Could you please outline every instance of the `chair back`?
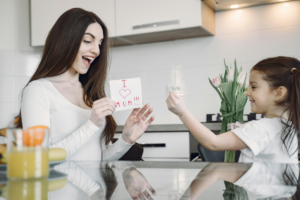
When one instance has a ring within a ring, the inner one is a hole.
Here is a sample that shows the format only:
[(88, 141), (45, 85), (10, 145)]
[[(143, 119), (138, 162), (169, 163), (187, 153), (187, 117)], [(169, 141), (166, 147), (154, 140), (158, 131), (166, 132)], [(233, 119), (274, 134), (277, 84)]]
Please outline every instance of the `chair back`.
[[(198, 151), (202, 159), (202, 161), (211, 162), (224, 162), (225, 155), (225, 151), (211, 151), (207, 149), (204, 147), (199, 143), (197, 147), (198, 147)], [(235, 162), (238, 162), (240, 154), (240, 151), (236, 151)]]
[[(142, 161), (143, 150), (143, 146), (137, 143), (135, 143), (119, 160), (134, 161)], [(112, 142), (113, 143), (114, 143), (119, 139), (114, 138)]]

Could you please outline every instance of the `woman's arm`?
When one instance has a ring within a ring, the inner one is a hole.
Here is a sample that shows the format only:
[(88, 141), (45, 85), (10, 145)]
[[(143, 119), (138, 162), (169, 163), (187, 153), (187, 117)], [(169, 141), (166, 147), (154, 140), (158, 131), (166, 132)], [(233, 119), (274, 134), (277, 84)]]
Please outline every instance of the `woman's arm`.
[[(40, 125), (45, 125), (51, 129), (50, 120), (50, 113), (51, 103), (46, 89), (43, 84), (39, 81), (33, 81), (24, 89), (23, 96), (21, 106), (23, 128), (26, 129), (33, 126)], [(78, 129), (72, 133), (66, 138), (56, 143), (49, 145), (52, 147), (57, 147), (64, 148), (68, 153), (67, 159), (69, 158), (83, 146), (97, 131), (102, 131), (94, 123), (89, 120)]]
[(209, 150), (214, 151), (238, 150), (243, 149), (248, 147), (244, 142), (231, 131), (218, 135), (216, 135), (211, 131), (199, 122), (197, 120), (184, 105), (183, 99), (178, 96), (172, 92), (170, 92), (169, 96), (166, 101), (168, 106), (168, 109), (175, 114), (178, 115), (181, 120), (197, 140), (200, 144)]
[(73, 155), (75, 153), (84, 145), (91, 139), (96, 132), (101, 131), (98, 127), (94, 125), (94, 123), (89, 120), (87, 122), (78, 129), (70, 134), (69, 136), (58, 142), (50, 144), (50, 147), (55, 148), (62, 148), (66, 150), (67, 152), (67, 158), (65, 159), (70, 159)]
[(112, 144), (111, 142), (107, 145), (105, 145), (105, 142), (103, 138), (101, 138), (101, 144), (102, 156), (102, 160), (108, 160), (112, 161), (114, 160), (118, 160), (131, 148), (133, 144), (129, 144), (124, 141), (122, 137), (120, 137), (116, 142)]
[(153, 108), (152, 107), (151, 109), (149, 104), (144, 105), (141, 109), (137, 108), (133, 109), (132, 113), (129, 116), (127, 120), (123, 129), (122, 135), (118, 140), (118, 141), (113, 144), (105, 145), (104, 142), (101, 142), (101, 146), (103, 154), (102, 155), (102, 159), (105, 160), (117, 160), (121, 158), (130, 148), (135, 142), (136, 140), (140, 138), (147, 128), (153, 121), (155, 116), (151, 116), (148, 120), (148, 118), (151, 114), (153, 112)]
[(74, 162), (73, 161), (70, 161), (63, 163), (54, 167), (55, 170), (65, 173), (68, 175), (67, 179), (74, 185), (87, 194), (88, 194), (89, 197), (93, 196), (98, 190), (103, 191), (102, 193), (104, 193), (102, 186), (101, 186), (99, 182), (96, 181), (92, 178), (79, 166)]

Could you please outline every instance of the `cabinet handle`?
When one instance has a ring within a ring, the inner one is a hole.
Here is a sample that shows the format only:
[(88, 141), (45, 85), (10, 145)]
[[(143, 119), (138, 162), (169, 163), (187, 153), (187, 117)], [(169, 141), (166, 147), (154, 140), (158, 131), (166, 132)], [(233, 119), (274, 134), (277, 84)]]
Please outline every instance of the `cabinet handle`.
[(133, 26), (133, 30), (138, 29), (152, 27), (162, 26), (169, 25), (178, 24), (181, 22), (178, 20), (171, 20), (169, 21), (157, 22), (145, 24), (141, 24), (139, 25)]
[(149, 143), (145, 144), (147, 143), (141, 143), (143, 144), (140, 143), (141, 146), (146, 147), (153, 147), (151, 148), (156, 147), (166, 147), (166, 144), (164, 143)]

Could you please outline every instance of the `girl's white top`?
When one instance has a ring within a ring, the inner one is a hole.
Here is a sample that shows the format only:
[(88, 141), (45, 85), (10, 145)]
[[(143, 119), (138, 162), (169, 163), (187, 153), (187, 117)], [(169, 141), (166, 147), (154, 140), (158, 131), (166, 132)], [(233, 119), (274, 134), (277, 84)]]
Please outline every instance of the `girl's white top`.
[[(237, 181), (233, 184), (243, 187), (247, 190), (247, 194), (249, 199), (281, 199), (291, 197), (296, 192), (297, 188), (297, 182), (299, 175), (299, 167), (298, 163), (281, 164), (277, 163), (270, 163), (254, 162), (249, 170)], [(286, 177), (290, 177), (290, 181), (294, 182), (293, 184), (289, 184), (284, 180), (288, 178)]]
[(29, 83), (29, 85), (24, 90), (22, 99), (21, 108), (23, 128), (25, 129), (33, 126), (42, 125), (48, 126), (50, 129), (50, 147), (57, 147), (64, 148), (67, 152), (68, 156), (67, 159), (76, 160), (117, 160), (123, 156), (128, 151), (132, 145), (125, 142), (121, 137), (113, 144), (105, 145), (104, 138), (100, 140), (101, 135), (105, 127), (99, 128), (92, 122), (89, 120), (92, 110), (84, 109), (73, 104), (64, 97), (54, 86), (51, 82), (43, 78)]
[(263, 162), (284, 163), (293, 163), (298, 162), (298, 140), (297, 135), (294, 136), (289, 147), (289, 151), (287, 151), (281, 139), (283, 128), (279, 118), (264, 118), (255, 121), (251, 121), (242, 125), (242, 126), (236, 129), (232, 130), (249, 148), (243, 149), (241, 151), (239, 162)]

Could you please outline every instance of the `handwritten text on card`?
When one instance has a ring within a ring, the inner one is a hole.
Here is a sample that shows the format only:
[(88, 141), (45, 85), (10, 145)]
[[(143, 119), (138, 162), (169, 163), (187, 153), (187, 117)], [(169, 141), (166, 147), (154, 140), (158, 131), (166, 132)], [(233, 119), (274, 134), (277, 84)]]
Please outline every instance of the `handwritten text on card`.
[(142, 107), (142, 98), (141, 79), (139, 78), (131, 78), (133, 79), (128, 79), (114, 80), (110, 81), (110, 85), (111, 99), (116, 102), (116, 111), (129, 109)]

